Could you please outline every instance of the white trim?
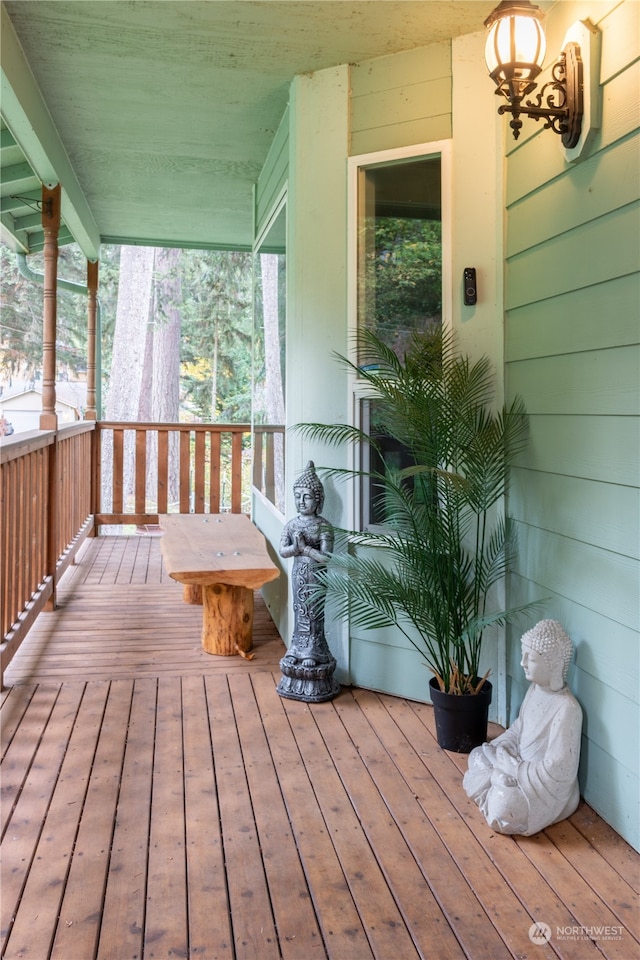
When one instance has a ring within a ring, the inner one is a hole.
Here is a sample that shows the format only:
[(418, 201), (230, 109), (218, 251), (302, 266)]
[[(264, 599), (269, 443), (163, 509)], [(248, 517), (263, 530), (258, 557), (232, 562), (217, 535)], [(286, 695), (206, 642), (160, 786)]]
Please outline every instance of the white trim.
[[(255, 455), (255, 411), (254, 407), (255, 393), (255, 369), (256, 363), (255, 348), (256, 326), (256, 270), (255, 266), (256, 258), (260, 252), (260, 247), (283, 210), (286, 210), (288, 198), (288, 180), (286, 180), (275, 200), (259, 234), (255, 237), (256, 229), (256, 184), (253, 188), (253, 214), (254, 222), (252, 230), (254, 236), (251, 253), (252, 291), (252, 303), (251, 382), (251, 408), (250, 415), (251, 437), (251, 450), (252, 462)], [(284, 256), (287, 257), (288, 245), (289, 224), (288, 217), (285, 212), (285, 249)], [(288, 298), (285, 294), (285, 330), (287, 330), (287, 318)], [(283, 398), (285, 414), (285, 437), (286, 435), (286, 392)], [(286, 470), (286, 443), (284, 465)], [(273, 509), (280, 514), (276, 506), (272, 504)], [(252, 483), (252, 490), (259, 493)], [(286, 339), (285, 341), (285, 366), (286, 362)], [(272, 503), (265, 498), (267, 503)]]
[[(288, 180), (278, 194), (271, 208), (270, 214), (264, 223), (263, 227), (258, 236), (255, 237), (252, 246), (252, 252), (254, 256), (257, 253), (265, 238), (283, 209), (286, 205), (288, 189)], [(288, 232), (288, 224), (286, 221), (285, 226), (285, 236)], [(285, 240), (285, 249), (286, 247), (286, 238)], [(255, 201), (254, 203), (254, 211), (255, 209)]]
[[(410, 159), (426, 159), (439, 156), (441, 163), (442, 280), (442, 328), (449, 330), (453, 328), (452, 305), (452, 214), (452, 141), (447, 139), (348, 157), (347, 204), (347, 318), (348, 358), (355, 363), (357, 359), (355, 348), (355, 335), (357, 331), (357, 297), (358, 245), (357, 240), (358, 218), (358, 175), (362, 168), (373, 169), (403, 162)], [(360, 426), (360, 400), (372, 396), (370, 387), (349, 369), (347, 378), (348, 402), (351, 425)], [(360, 484), (355, 482), (347, 508), (347, 523), (350, 529), (357, 529), (362, 515)], [(352, 470), (359, 470), (359, 452), (350, 444), (348, 466)]]

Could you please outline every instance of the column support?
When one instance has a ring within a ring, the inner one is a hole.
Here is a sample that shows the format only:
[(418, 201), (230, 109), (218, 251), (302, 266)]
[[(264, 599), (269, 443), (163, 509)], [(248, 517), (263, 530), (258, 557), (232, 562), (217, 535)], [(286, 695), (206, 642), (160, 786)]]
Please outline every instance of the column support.
[(96, 397), (96, 335), (97, 325), (96, 321), (97, 311), (97, 297), (99, 265), (98, 261), (87, 261), (88, 317), (87, 368), (87, 399), (84, 420), (97, 420)]
[(42, 185), (42, 223), (44, 230), (44, 284), (43, 307), (43, 379), (42, 410), (40, 418), (40, 430), (56, 430), (58, 425), (55, 384), (56, 374), (56, 335), (58, 240), (60, 225), (61, 190), (59, 183), (52, 188)]

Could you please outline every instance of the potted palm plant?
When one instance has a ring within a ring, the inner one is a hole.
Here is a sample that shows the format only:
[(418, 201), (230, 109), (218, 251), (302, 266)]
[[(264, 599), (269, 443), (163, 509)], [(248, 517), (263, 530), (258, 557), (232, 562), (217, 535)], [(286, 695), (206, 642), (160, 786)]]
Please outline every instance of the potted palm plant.
[[(527, 608), (493, 609), (493, 589), (505, 575), (514, 555), (514, 530), (501, 509), (511, 463), (526, 441), (527, 423), (522, 401), (516, 398), (507, 409), (493, 410), (495, 386), (490, 362), (485, 358), (472, 362), (457, 351), (453, 338), (437, 329), (415, 336), (402, 359), (370, 330), (358, 337), (358, 363), (338, 357), (365, 385), (374, 402), (380, 428), (376, 437), (350, 425), (310, 423), (297, 425), (307, 438), (334, 444), (367, 445), (376, 454), (380, 469), (328, 471), (335, 475), (367, 479), (375, 488), (384, 523), (379, 529), (343, 532), (349, 549), (337, 549), (321, 576), (328, 603), (337, 615), (365, 628), (397, 627), (418, 650), (433, 674), (430, 684), (439, 744), (464, 753), (486, 739), (491, 684), (479, 667), (484, 630), (491, 624), (503, 624)], [(437, 708), (439, 699), (448, 704), (447, 711), (462, 709), (465, 716), (480, 707), (480, 721), (472, 720), (470, 733), (456, 720), (450, 736)], [(410, 464), (401, 468), (384, 465), (384, 437), (402, 446)]]

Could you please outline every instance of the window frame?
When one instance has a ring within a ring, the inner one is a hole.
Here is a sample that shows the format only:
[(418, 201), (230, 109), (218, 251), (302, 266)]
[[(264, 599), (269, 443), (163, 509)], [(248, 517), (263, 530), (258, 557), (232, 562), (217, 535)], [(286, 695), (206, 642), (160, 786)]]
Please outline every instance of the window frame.
[[(285, 183), (274, 200), (268, 215), (264, 220), (260, 229), (256, 234), (252, 246), (252, 300), (253, 322), (252, 357), (252, 378), (251, 389), (252, 393), (251, 416), (252, 456), (255, 456), (255, 430), (256, 426), (255, 403), (255, 368), (256, 362), (255, 347), (256, 325), (256, 292), (257, 284), (255, 263), (263, 247), (267, 247), (264, 252), (275, 252), (285, 257), (285, 270), (289, 269), (287, 262), (289, 246), (289, 222), (287, 214), (288, 196), (288, 183)], [(268, 496), (265, 491), (252, 485), (254, 490), (258, 492), (277, 510), (282, 514), (284, 509), (285, 493), (283, 484), (286, 467), (286, 444), (282, 437), (282, 475), (281, 482), (276, 481), (275, 500)], [(282, 372), (283, 398), (286, 426), (287, 395), (287, 360), (288, 314), (288, 297), (285, 292), (284, 303), (285, 354)], [(270, 251), (266, 242), (281, 215), (284, 219), (284, 251)]]
[[(441, 140), (348, 157), (348, 218), (347, 231), (348, 253), (347, 273), (348, 295), (348, 359), (357, 368), (356, 335), (358, 331), (358, 275), (360, 255), (358, 244), (358, 229), (362, 202), (359, 193), (360, 171), (410, 161), (439, 157), (441, 165), (442, 280), (442, 330), (452, 328), (452, 207), (451, 186), (452, 140)], [(348, 386), (351, 408), (350, 412), (351, 424), (360, 429), (366, 429), (365, 400), (375, 399), (367, 382), (357, 376), (353, 369), (349, 368)], [(368, 515), (369, 503), (363, 492), (364, 481), (353, 484), (353, 493), (349, 507), (349, 524), (351, 528), (373, 532), (381, 527), (370, 524)], [(349, 451), (349, 468), (354, 471), (366, 470), (369, 457), (368, 450), (352, 445)]]

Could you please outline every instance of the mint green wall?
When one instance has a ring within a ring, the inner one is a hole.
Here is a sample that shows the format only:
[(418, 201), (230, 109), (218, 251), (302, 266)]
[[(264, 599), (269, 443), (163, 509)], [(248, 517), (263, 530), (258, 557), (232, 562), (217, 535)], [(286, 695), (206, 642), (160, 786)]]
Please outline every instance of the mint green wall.
[[(553, 6), (548, 19), (549, 50), (559, 51), (566, 28), (591, 13), (602, 32), (602, 127), (585, 158), (566, 164), (557, 137), (528, 121), (517, 146), (509, 138), (482, 61), (483, 35), (474, 33), (448, 44), (298, 78), (293, 85), (288, 130), (288, 421), (348, 419), (351, 411), (347, 384), (330, 355), (347, 347), (347, 156), (451, 137), (451, 204), (452, 248), (446, 319), (469, 354), (488, 353), (504, 376), (507, 398), (522, 393), (532, 420), (530, 444), (514, 473), (509, 509), (520, 525), (519, 566), (509, 585), (509, 601), (546, 598), (539, 615), (560, 618), (576, 643), (576, 661), (568, 679), (585, 712), (580, 784), (585, 797), (625, 838), (638, 846), (638, 614), (638, 544), (640, 540), (638, 484), (638, 153), (638, 3), (560, 3)], [(330, 641), (339, 661), (339, 679), (421, 699), (426, 670), (418, 657), (386, 636), (348, 637), (345, 625), (335, 625)], [(510, 724), (524, 695), (519, 657), (521, 626), (496, 639), (497, 717)], [(341, 453), (312, 446), (290, 432), (287, 465), (288, 516), (292, 514), (291, 485), (309, 457), (320, 464), (341, 463)], [(462, 305), (460, 275), (465, 265), (477, 266), (480, 298), (476, 309)], [(325, 514), (338, 524), (345, 515), (346, 491), (328, 484)], [(283, 182), (282, 154), (274, 147), (273, 167), (262, 183)], [(275, 544), (282, 520), (271, 516), (267, 527)], [(278, 624), (286, 640), (291, 620), (287, 606)], [(500, 643), (505, 642), (509, 681), (504, 683)]]
[(451, 45), (447, 42), (353, 65), (351, 72), (351, 134), (350, 155), (356, 155), (445, 139), (451, 137)]
[[(577, 654), (568, 679), (585, 712), (580, 774), (584, 798), (628, 840), (638, 846), (638, 699), (640, 546), (638, 413), (640, 288), (638, 281), (640, 223), (638, 205), (640, 193), (638, 126), (640, 4), (556, 3), (547, 19), (548, 51), (559, 51), (566, 31), (575, 20), (591, 18), (601, 31), (602, 127), (585, 156), (567, 164), (559, 148), (559, 138), (526, 119), (520, 143), (507, 140), (505, 343), (507, 392), (522, 394), (530, 417), (531, 441), (514, 474), (509, 509), (519, 522), (519, 564), (510, 586), (512, 601), (544, 597), (543, 615), (561, 620), (574, 642)], [(517, 630), (510, 631), (511, 719), (515, 716), (524, 692)]]

